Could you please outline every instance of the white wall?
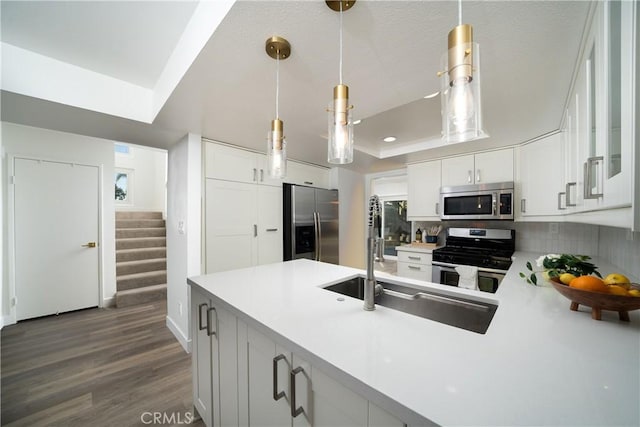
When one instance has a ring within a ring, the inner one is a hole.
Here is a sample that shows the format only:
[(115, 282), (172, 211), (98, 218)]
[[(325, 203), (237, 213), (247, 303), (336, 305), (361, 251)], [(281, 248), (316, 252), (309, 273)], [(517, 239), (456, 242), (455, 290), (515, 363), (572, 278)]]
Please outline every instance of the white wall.
[(331, 187), (339, 190), (339, 253), (340, 264), (356, 268), (365, 268), (365, 242), (365, 196), (364, 175), (342, 168), (333, 168), (330, 175), (331, 179)]
[(164, 217), (166, 206), (165, 201), (166, 197), (167, 151), (148, 147), (118, 143), (129, 146), (130, 154), (115, 153), (115, 168), (133, 171), (129, 190), (131, 197), (130, 203), (121, 204), (116, 202), (116, 211), (125, 211), (129, 210), (140, 211), (156, 211), (163, 212)]
[[(103, 187), (101, 197), (101, 229), (100, 242), (101, 254), (103, 298), (104, 305), (110, 305), (116, 291), (115, 268), (115, 225), (113, 185), (114, 171), (114, 154), (113, 141), (2, 122), (2, 144), (7, 155), (2, 158), (2, 170), (7, 170), (7, 161), (8, 155), (21, 155), (44, 159), (76, 162), (101, 166), (103, 171)], [(10, 315), (9, 298), (9, 286), (7, 268), (3, 268), (2, 285), (2, 316)], [(3, 253), (3, 265), (8, 266), (6, 237), (8, 224), (3, 220), (2, 244), (5, 249)], [(3, 208), (2, 219), (6, 217), (8, 187), (5, 181), (2, 185)]]
[[(167, 206), (167, 325), (185, 349), (190, 352), (191, 337), (189, 329), (190, 309), (190, 291), (186, 281), (187, 277), (199, 275), (201, 271), (201, 189), (202, 185), (201, 166), (201, 139), (199, 135), (189, 134), (168, 150), (168, 159)], [(179, 230), (180, 223), (184, 223), (183, 232)]]

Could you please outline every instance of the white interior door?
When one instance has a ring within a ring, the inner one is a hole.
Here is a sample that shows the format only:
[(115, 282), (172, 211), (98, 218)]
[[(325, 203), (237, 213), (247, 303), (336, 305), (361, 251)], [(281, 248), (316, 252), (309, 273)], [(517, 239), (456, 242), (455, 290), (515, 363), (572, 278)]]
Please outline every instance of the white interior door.
[[(14, 158), (14, 221), (16, 320), (20, 320), (95, 306), (99, 304), (99, 251), (97, 247), (99, 231), (99, 167), (19, 158)], [(96, 245), (92, 248), (88, 242), (92, 242)]]

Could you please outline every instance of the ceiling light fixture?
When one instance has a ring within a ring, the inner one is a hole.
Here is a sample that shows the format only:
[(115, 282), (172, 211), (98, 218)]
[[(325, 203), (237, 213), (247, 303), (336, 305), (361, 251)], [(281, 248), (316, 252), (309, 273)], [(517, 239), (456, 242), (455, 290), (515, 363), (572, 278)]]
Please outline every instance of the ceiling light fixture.
[(431, 99), (437, 97), (440, 93), (440, 91), (439, 91), (432, 93), (423, 97), (425, 99)]
[(354, 123), (352, 124), (356, 125), (360, 124), (362, 121), (362, 119), (359, 119), (352, 122)]
[(382, 139), (384, 140), (382, 141), (387, 142), (395, 142), (397, 138), (393, 136), (389, 136)]
[(272, 58), (276, 60), (276, 85), (275, 108), (275, 119), (271, 121), (271, 129), (268, 133), (267, 170), (269, 177), (277, 179), (283, 179), (286, 175), (286, 143), (283, 131), (283, 123), (279, 116), (279, 64), (280, 60), (290, 57), (291, 48), (289, 42), (283, 38), (278, 36), (274, 36), (266, 40), (265, 48), (268, 55)]
[(448, 50), (443, 57), (443, 71), (439, 72), (438, 76), (442, 77), (442, 136), (445, 141), (454, 143), (468, 141), (483, 138), (488, 136), (482, 128), (479, 51), (479, 45), (473, 42), (473, 30), (471, 25), (462, 23), (462, 0), (458, 0), (458, 25), (448, 33)]
[(343, 16), (343, 12), (350, 9), (354, 4), (356, 0), (331, 1), (327, 0), (326, 3), (329, 8), (340, 13), (339, 52), (340, 52), (339, 71), (340, 80), (338, 85), (334, 87), (333, 94), (333, 100), (327, 109), (328, 115), (329, 134), (328, 147), (328, 162), (332, 164), (345, 164), (353, 162), (353, 129), (352, 112), (353, 106), (349, 106), (348, 91), (348, 86), (344, 85), (342, 77), (343, 47), (343, 27), (342, 22)]

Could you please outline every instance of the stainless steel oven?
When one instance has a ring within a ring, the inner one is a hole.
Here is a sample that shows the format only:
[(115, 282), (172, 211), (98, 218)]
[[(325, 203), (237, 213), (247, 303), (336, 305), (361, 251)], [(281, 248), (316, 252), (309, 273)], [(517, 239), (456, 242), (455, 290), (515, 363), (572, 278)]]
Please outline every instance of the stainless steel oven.
[[(459, 276), (455, 269), (459, 265), (442, 263), (432, 263), (432, 282), (452, 286), (458, 286)], [(485, 292), (495, 293), (497, 290), (499, 285), (506, 273), (505, 271), (495, 270), (482, 268), (478, 268), (478, 275), (477, 279), (478, 289)]]

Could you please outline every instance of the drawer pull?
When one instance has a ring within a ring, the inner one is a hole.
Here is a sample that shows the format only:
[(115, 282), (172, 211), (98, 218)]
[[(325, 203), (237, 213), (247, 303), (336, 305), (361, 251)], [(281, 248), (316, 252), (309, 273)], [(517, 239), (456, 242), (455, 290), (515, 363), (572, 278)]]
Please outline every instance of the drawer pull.
[(415, 266), (409, 265), (408, 268), (412, 270), (419, 270), (422, 269), (418, 266)]
[(417, 261), (421, 260), (421, 257), (417, 256), (408, 256), (408, 259), (415, 260), (419, 260)]

